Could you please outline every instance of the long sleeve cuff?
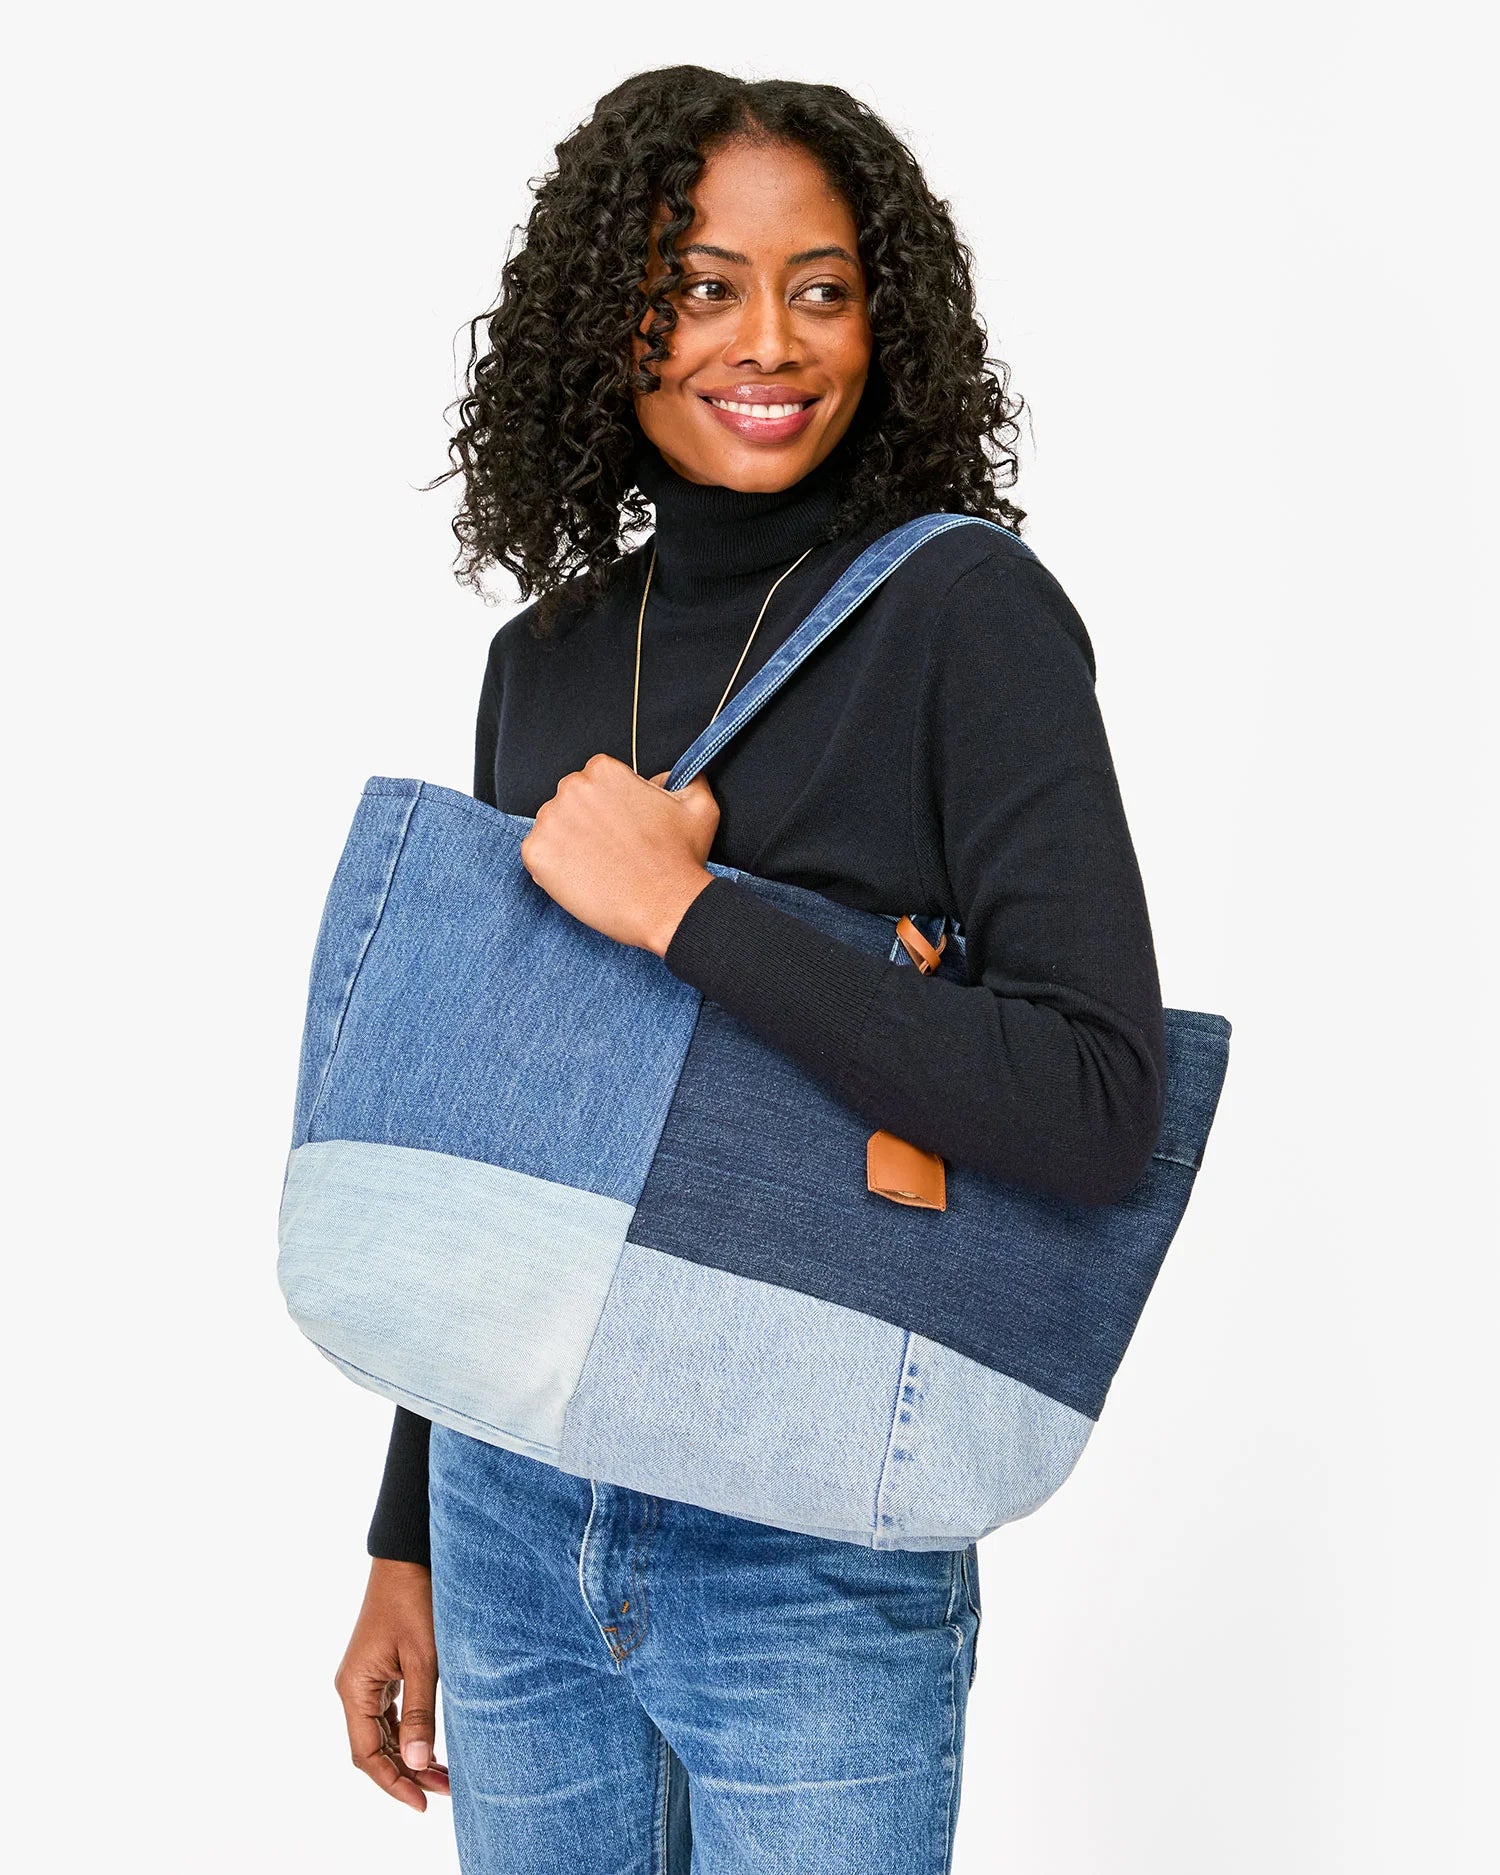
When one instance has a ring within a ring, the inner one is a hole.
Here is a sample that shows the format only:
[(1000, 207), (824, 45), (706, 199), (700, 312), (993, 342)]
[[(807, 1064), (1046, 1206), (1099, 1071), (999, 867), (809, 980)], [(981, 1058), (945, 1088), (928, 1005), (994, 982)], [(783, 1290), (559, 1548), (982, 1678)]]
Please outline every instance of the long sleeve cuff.
[(429, 1507), (427, 1476), (430, 1422), (399, 1406), (395, 1410), (383, 1476), (374, 1514), (367, 1536), (367, 1553), (373, 1557), (414, 1562), (430, 1566)]
[(1149, 1160), (1160, 1121), (1159, 1053), (1133, 1025), (1093, 999), (1051, 986), (1032, 995), (1010, 995), (905, 968), (886, 956), (872, 956), (788, 913), (739, 882), (717, 874), (688, 907), (664, 956), (668, 967), (814, 1075), (864, 1121), (960, 1164), (1079, 1203), (1107, 1203), (1128, 1193)]

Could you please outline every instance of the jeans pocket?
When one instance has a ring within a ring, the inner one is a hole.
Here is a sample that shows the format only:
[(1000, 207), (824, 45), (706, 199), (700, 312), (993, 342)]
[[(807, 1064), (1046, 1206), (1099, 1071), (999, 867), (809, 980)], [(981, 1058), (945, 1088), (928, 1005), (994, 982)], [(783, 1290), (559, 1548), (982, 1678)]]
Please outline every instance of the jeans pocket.
[(971, 1543), (960, 1555), (961, 1578), (967, 1602), (974, 1619), (974, 1626), (969, 1683), (972, 1688), (977, 1670), (977, 1652), (979, 1632), (982, 1624), (982, 1611), (977, 1543)]

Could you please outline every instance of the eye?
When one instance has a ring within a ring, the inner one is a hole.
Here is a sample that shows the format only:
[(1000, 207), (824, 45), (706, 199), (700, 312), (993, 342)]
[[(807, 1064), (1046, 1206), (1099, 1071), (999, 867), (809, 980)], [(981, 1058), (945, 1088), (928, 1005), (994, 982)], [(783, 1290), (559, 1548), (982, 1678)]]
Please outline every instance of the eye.
[(813, 303), (819, 305), (834, 305), (852, 297), (850, 289), (839, 281), (822, 281), (812, 283), (798, 294), (799, 298), (806, 294), (830, 294), (829, 298), (815, 300)]
[[(706, 277), (689, 282), (682, 290), (682, 297), (695, 300), (699, 303), (714, 304), (722, 303), (722, 299), (716, 296), (720, 294), (727, 297), (731, 290), (725, 281), (711, 277)], [(705, 289), (717, 290), (715, 294), (711, 296)]]

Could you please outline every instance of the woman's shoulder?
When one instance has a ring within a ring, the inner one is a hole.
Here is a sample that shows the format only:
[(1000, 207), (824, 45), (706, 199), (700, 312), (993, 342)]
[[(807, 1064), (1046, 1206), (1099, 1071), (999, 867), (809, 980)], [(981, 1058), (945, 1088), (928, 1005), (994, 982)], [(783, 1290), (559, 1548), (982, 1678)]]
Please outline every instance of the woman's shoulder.
[(1033, 547), (1010, 529), (974, 516), (954, 517), (954, 522), (923, 541), (889, 577), (893, 597), (904, 612), (906, 601), (927, 618), (929, 629), (929, 661), (966, 668), (1036, 670), (1061, 658), (1066, 664), (1081, 658), (1091, 683), (1097, 674), (1090, 633), (1061, 583)]
[(548, 629), (540, 629), (541, 598), (533, 599), (504, 620), (493, 633), (489, 645), (489, 664), (501, 673), (509, 664), (554, 652), (565, 646), (573, 632), (632, 578), (631, 568), (638, 564), (647, 548), (638, 545), (625, 552), (614, 562), (610, 586), (603, 598), (588, 588), (583, 570), (570, 575), (558, 589), (553, 618)]

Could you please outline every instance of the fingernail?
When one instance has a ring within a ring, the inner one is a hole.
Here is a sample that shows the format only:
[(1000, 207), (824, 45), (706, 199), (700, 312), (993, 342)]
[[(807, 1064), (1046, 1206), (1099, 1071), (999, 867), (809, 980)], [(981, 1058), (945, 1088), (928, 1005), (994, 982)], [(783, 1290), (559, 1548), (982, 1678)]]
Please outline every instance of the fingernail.
[(416, 1770), (425, 1770), (429, 1766), (431, 1754), (429, 1745), (423, 1740), (412, 1740), (407, 1742), (403, 1749), (404, 1762), (410, 1768)]

